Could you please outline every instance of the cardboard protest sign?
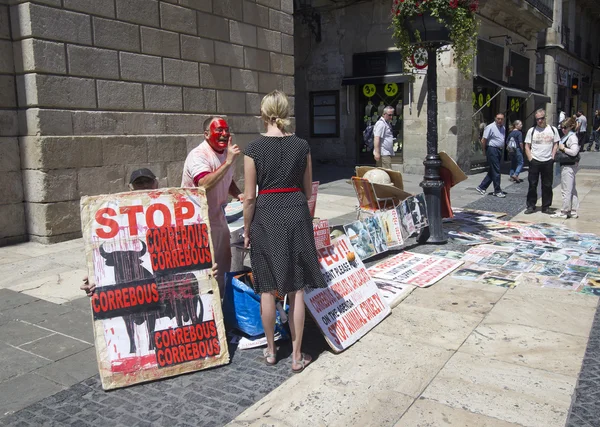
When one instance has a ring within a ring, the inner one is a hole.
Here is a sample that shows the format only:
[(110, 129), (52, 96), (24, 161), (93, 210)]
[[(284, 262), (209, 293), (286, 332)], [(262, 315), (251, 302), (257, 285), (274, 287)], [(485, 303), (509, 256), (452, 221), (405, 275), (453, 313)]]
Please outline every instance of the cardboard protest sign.
[(379, 279), (391, 280), (420, 287), (429, 287), (450, 273), (463, 264), (462, 260), (449, 259), (408, 252), (404, 252), (384, 261), (385, 267), (381, 267), (376, 265), (369, 270), (372, 275)]
[(313, 228), (315, 243), (317, 249), (328, 246), (331, 244), (329, 225), (329, 223), (327, 219), (323, 220), (313, 220)]
[(313, 219), (315, 215), (315, 214), (318, 191), (319, 183), (320, 182), (316, 181), (312, 183), (312, 191), (310, 199), (307, 201), (309, 209), (310, 215)]
[(307, 307), (324, 335), (326, 340), (334, 352), (339, 352), (349, 347), (384, 319), (391, 311), (380, 294), (376, 285), (367, 272), (360, 258), (353, 252), (347, 235), (334, 240), (333, 245), (318, 250), (321, 271), (329, 287), (322, 289), (307, 289), (304, 298)]
[(213, 260), (205, 193), (199, 189), (165, 189), (150, 191), (141, 191), (81, 198), (82, 229), (89, 275), (94, 277), (97, 287), (91, 301), (96, 349), (100, 375), (104, 389), (112, 389), (229, 363), (229, 356), (217, 283), (210, 273)]

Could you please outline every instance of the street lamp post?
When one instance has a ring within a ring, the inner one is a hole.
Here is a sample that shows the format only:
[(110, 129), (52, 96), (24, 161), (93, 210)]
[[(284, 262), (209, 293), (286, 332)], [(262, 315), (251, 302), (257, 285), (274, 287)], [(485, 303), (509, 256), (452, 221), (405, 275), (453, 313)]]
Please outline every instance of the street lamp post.
[(436, 42), (427, 44), (426, 48), (428, 55), (427, 84), (427, 156), (423, 163), (425, 167), (424, 178), (420, 185), (423, 189), (424, 194), (427, 207), (429, 226), (429, 236), (423, 235), (418, 239), (422, 242), (428, 241), (430, 243), (442, 244), (447, 242), (447, 237), (443, 229), (441, 214), (441, 192), (444, 184), (440, 177), (439, 170), (442, 163), (438, 153), (438, 129), (437, 122), (438, 114), (437, 91), (437, 51), (442, 44)]

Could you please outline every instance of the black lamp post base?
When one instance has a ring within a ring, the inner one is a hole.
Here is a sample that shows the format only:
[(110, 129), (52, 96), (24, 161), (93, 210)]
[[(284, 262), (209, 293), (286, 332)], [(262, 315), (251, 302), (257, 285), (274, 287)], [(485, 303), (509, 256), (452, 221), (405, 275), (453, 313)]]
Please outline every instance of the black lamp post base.
[(441, 191), (444, 184), (442, 180), (427, 180), (427, 179), (420, 183), (423, 190), (427, 207), (429, 227), (428, 227), (427, 233), (423, 233), (416, 239), (420, 243), (444, 244), (447, 243), (447, 236), (443, 229), (441, 214)]

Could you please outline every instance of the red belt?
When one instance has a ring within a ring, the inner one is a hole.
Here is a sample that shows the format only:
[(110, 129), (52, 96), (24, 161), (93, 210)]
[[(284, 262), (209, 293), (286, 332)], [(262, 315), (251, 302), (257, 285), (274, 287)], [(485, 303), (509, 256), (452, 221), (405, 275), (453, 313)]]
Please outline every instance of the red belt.
[(257, 193), (260, 195), (264, 194), (277, 193), (290, 193), (297, 192), (301, 191), (301, 189), (297, 187), (293, 187), (291, 188), (285, 188), (269, 189), (261, 190)]

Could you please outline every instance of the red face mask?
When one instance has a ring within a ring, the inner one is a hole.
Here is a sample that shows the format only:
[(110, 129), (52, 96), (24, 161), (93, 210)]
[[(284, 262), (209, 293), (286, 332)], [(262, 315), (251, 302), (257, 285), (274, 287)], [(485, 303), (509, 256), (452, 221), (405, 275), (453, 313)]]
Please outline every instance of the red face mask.
[(225, 120), (221, 119), (216, 119), (212, 121), (209, 128), (207, 140), (210, 146), (216, 151), (220, 153), (224, 151), (227, 148), (230, 135), (229, 128)]

